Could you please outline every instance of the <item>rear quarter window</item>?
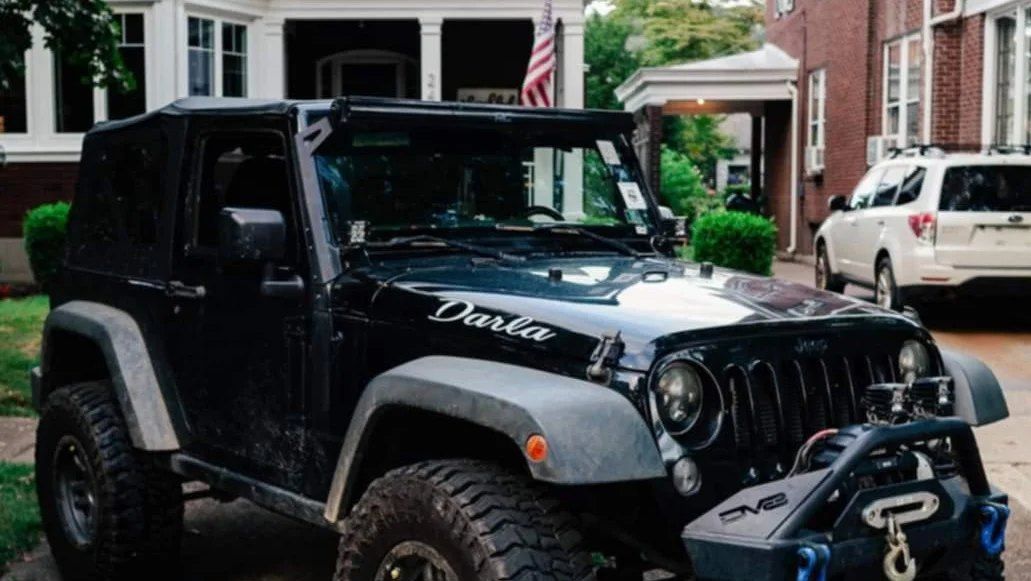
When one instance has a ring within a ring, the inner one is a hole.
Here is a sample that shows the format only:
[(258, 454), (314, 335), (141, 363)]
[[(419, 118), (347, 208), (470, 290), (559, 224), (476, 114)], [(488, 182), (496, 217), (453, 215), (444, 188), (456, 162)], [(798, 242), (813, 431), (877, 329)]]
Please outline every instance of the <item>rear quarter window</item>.
[(161, 263), (158, 259), (159, 233), (162, 219), (167, 157), (167, 137), (159, 126), (129, 130), (122, 132), (91, 135), (85, 143), (78, 187), (73, 205), (73, 227), (69, 234), (69, 260), (71, 264), (109, 273), (132, 276), (157, 275)]
[(1003, 165), (978, 165), (976, 166), (960, 166), (948, 168), (945, 173), (939, 210), (961, 212), (1031, 212), (1031, 166)]

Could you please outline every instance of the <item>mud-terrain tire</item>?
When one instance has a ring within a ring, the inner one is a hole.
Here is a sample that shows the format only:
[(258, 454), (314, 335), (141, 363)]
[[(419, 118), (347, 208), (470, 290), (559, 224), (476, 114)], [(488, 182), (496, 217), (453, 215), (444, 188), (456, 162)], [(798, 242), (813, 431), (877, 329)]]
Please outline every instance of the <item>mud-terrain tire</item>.
[[(528, 480), (485, 462), (464, 460), (426, 462), (397, 469), (374, 481), (344, 522), (335, 581), (376, 581), (396, 578), (440, 581), (567, 580), (593, 579), (594, 571), (573, 518), (559, 510), (558, 504)], [(434, 571), (432, 575), (406, 576), (421, 567)]]
[(173, 578), (177, 576), (183, 521), (182, 486), (178, 477), (160, 470), (149, 462), (146, 454), (134, 449), (110, 385), (104, 382), (75, 385), (57, 390), (46, 400), (37, 432), (36, 461), (36, 482), (44, 529), (53, 554), (64, 579), (74, 581), (85, 580)]

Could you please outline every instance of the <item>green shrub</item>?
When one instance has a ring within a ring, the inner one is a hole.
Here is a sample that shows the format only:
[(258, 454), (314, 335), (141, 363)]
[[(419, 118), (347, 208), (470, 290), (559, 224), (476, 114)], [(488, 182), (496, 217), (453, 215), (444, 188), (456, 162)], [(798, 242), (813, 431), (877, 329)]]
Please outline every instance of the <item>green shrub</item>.
[(739, 212), (722, 212), (705, 215), (696, 221), (693, 228), (692, 247), (695, 260), (699, 262), (710, 262), (720, 266), (763, 275), (771, 275), (776, 241), (776, 226), (767, 218)]
[(660, 172), (662, 197), (677, 216), (684, 216), (690, 224), (699, 214), (699, 206), (706, 204), (710, 197), (704, 185), (701, 174), (687, 156), (664, 146), (661, 155), (661, 167)]
[(36, 207), (28, 212), (23, 223), (23, 234), (31, 268), (37, 283), (47, 292), (57, 278), (64, 254), (67, 222), (70, 205), (64, 201)]

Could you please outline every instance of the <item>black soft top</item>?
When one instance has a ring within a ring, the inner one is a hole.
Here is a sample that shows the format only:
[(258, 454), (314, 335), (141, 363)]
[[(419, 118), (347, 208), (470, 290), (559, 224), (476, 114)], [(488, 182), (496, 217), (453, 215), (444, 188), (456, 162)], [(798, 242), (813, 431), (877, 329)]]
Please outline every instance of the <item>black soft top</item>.
[(604, 126), (624, 131), (632, 130), (634, 125), (632, 115), (620, 112), (588, 110), (528, 108), (511, 106), (364, 97), (343, 97), (333, 100), (274, 100), (233, 98), (191, 97), (175, 101), (157, 110), (122, 120), (98, 123), (90, 132), (95, 133), (128, 129), (145, 124), (159, 117), (226, 117), (291, 115), (302, 109), (311, 118), (328, 116), (333, 125), (364, 119), (391, 119), (414, 121), (433, 121), (512, 124), (559, 124), (581, 126)]

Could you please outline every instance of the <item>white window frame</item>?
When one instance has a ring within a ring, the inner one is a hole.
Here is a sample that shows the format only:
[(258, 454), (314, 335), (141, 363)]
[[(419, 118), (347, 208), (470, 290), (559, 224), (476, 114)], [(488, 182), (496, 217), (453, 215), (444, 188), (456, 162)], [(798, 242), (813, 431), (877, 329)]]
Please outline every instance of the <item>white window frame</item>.
[[(921, 33), (912, 33), (884, 43), (882, 53), (883, 66), (882, 71), (882, 133), (885, 137), (893, 139), (896, 147), (903, 148), (910, 146), (908, 132), (909, 121), (908, 116), (909, 106), (915, 104), (919, 115), (921, 111), (921, 92), (923, 85), (923, 75), (927, 74), (926, 65), (921, 57), (921, 69), (916, 96), (909, 95), (909, 43), (921, 44)], [(888, 133), (889, 119), (890, 50), (894, 47), (898, 47), (900, 54), (899, 98), (898, 102), (899, 112), (899, 126), (897, 135)]]
[[(808, 76), (807, 105), (807, 152), (807, 171), (812, 174), (822, 171), (824, 167), (823, 156), (826, 145), (826, 113), (827, 91), (827, 68), (820, 68), (810, 72)], [(819, 81), (819, 91), (814, 90), (817, 80)], [(817, 137), (814, 142), (814, 132)]]
[(188, 11), (182, 21), (183, 39), (180, 48), (183, 61), (183, 67), (184, 77), (182, 81), (181, 91), (184, 96), (189, 96), (189, 42), (188, 31), (190, 17), (213, 22), (213, 45), (212, 49), (213, 59), (213, 90), (212, 97), (223, 97), (223, 47), (222, 30), (223, 24), (231, 24), (244, 27), (246, 34), (246, 44), (247, 52), (243, 54), (245, 66), (245, 97), (249, 97), (255, 93), (254, 81), (255, 31), (252, 23), (243, 18), (231, 18), (216, 14), (199, 11)]
[[(155, 66), (153, 62), (153, 41), (152, 12), (150, 8), (120, 8), (116, 6), (112, 6), (112, 12), (117, 16), (125, 14), (142, 14), (143, 22), (144, 75), (143, 81), (145, 89), (145, 111), (151, 110), (156, 105), (152, 93), (153, 89), (151, 80)], [(105, 121), (109, 119), (107, 105), (108, 89), (101, 87), (96, 87), (93, 96), (95, 122)], [(121, 36), (124, 41), (124, 29)]]
[(224, 43), (224, 29), (228, 26), (235, 27), (243, 29), (244, 35), (244, 51), (242, 52), (229, 50), (222, 46), (216, 57), (219, 61), (219, 67), (223, 75), (219, 76), (217, 85), (220, 85), (220, 89), (224, 94), (224, 61), (226, 56), (234, 56), (242, 59), (243, 67), (243, 88), (244, 94), (240, 97), (247, 97), (252, 94), (249, 87), (250, 79), (249, 65), (250, 59), (250, 52), (253, 44), (249, 27), (245, 24), (235, 22), (228, 20), (221, 20), (218, 25), (217, 35), (219, 36), (219, 44)]
[[(1026, 12), (1031, 8), (1031, 2), (1023, 2), (991, 14), (985, 20), (984, 78), (982, 96), (982, 143), (988, 145), (1024, 145), (1024, 141), (1031, 141), (1027, 133), (1031, 130), (1031, 109), (1028, 104), (1030, 59), (1026, 56), (1031, 47), (1031, 40), (1024, 34), (1031, 26), (1031, 20)], [(1011, 81), (1014, 87), (1014, 99), (1010, 131), (1014, 142), (1009, 144), (998, 144), (996, 132), (997, 96), (996, 89), (999, 78), (998, 61), (999, 40), (997, 25), (999, 18), (1010, 17), (1015, 19), (1014, 73)]]

